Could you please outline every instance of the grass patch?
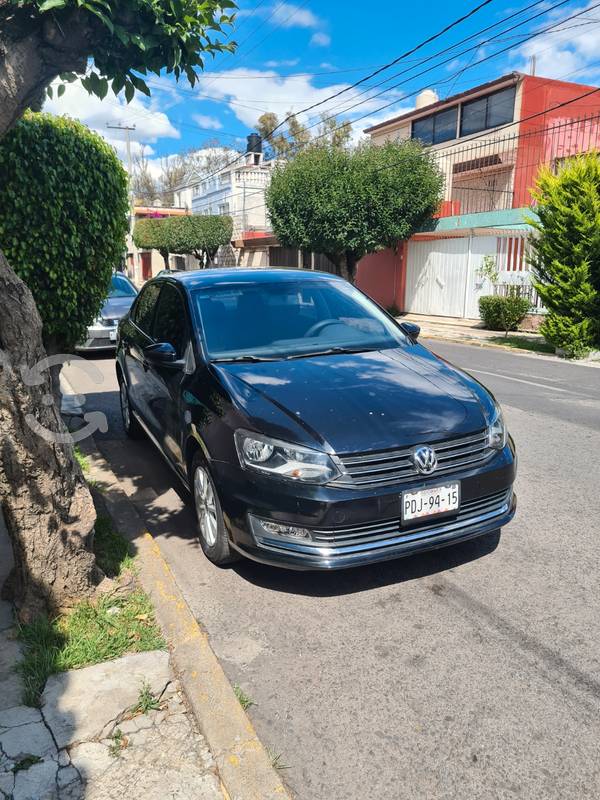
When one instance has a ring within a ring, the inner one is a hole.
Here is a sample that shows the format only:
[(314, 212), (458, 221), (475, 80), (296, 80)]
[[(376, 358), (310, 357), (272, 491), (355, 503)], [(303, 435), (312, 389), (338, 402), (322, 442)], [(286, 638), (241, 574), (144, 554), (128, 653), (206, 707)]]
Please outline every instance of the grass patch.
[[(104, 595), (95, 602), (84, 600), (71, 611), (54, 619), (41, 617), (19, 629), (19, 638), (24, 646), (24, 656), (18, 668), (24, 683), (24, 704), (32, 706), (39, 705), (40, 697), (48, 677), (53, 674), (114, 659), (128, 653), (162, 649), (166, 646), (154, 616), (154, 611), (148, 596), (142, 589), (137, 589), (124, 596)], [(113, 577), (134, 565), (127, 542), (113, 530), (108, 519), (100, 517), (96, 527), (95, 547), (98, 563), (106, 574)]]
[(553, 346), (542, 340), (516, 335), (509, 335), (507, 336), (496, 336), (489, 339), (491, 343), (502, 345), (512, 348), (524, 349), (525, 350), (547, 354), (548, 353), (554, 354), (555, 350)]
[(138, 697), (138, 701), (131, 709), (131, 713), (135, 715), (140, 714), (146, 714), (150, 711), (154, 710), (158, 710), (161, 708), (161, 704), (157, 697), (152, 693), (150, 685), (146, 682), (144, 682), (140, 690)]
[(243, 690), (238, 684), (234, 684), (233, 689), (236, 696), (240, 704), (244, 710), (246, 710), (255, 704), (255, 703), (250, 696), (246, 694)]
[(109, 747), (109, 753), (113, 758), (117, 758), (120, 756), (121, 752), (127, 745), (127, 740), (124, 736), (121, 730), (117, 728), (111, 737), (112, 741)]
[(100, 568), (108, 577), (113, 578), (118, 576), (125, 570), (132, 570), (134, 566), (134, 559), (131, 554), (131, 549), (129, 544), (121, 535), (114, 531), (110, 519), (105, 516), (98, 516), (95, 527), (94, 548), (97, 563)]
[(90, 466), (86, 456), (82, 452), (78, 445), (74, 445), (74, 452), (75, 458), (85, 476), (90, 470)]
[(274, 751), (267, 747), (267, 752), (271, 761), (271, 764), (273, 768), (280, 771), (285, 770), (290, 768), (290, 766), (283, 763), (282, 759), (283, 757), (281, 753), (278, 754)]

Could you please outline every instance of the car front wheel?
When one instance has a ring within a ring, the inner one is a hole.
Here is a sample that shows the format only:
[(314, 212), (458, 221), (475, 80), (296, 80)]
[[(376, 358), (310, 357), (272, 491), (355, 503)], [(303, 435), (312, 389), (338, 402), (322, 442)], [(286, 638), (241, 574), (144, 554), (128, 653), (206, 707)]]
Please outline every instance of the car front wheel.
[(194, 502), (198, 521), (199, 537), (202, 549), (209, 560), (218, 565), (223, 565), (238, 559), (231, 551), (220, 503), (214, 483), (202, 457), (198, 453), (194, 458), (192, 465), (192, 485)]
[(143, 432), (141, 427), (132, 413), (129, 398), (127, 386), (125, 380), (121, 378), (119, 387), (120, 395), (120, 404), (123, 427), (127, 436), (133, 439), (139, 439)]

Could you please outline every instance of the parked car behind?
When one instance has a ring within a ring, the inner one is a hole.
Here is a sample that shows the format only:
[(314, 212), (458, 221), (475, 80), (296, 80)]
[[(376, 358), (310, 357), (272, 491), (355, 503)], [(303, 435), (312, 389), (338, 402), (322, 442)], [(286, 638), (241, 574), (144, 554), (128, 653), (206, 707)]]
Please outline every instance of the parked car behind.
[(115, 273), (111, 278), (108, 296), (102, 307), (98, 316), (88, 328), (86, 340), (77, 347), (78, 351), (110, 350), (116, 348), (116, 334), (119, 321), (126, 314), (138, 293), (136, 287), (124, 274)]
[(210, 270), (162, 276), (147, 283), (119, 326), (116, 364), (124, 428), (131, 437), (146, 432), (193, 496), (204, 554), (219, 565), (241, 554), (261, 562), (302, 569), (346, 567), (396, 557), (490, 533), (509, 522), (515, 513), (515, 448), (495, 399), (478, 381), (439, 358), (418, 342), (418, 326), (397, 323), (359, 290), (330, 274), (283, 270)]

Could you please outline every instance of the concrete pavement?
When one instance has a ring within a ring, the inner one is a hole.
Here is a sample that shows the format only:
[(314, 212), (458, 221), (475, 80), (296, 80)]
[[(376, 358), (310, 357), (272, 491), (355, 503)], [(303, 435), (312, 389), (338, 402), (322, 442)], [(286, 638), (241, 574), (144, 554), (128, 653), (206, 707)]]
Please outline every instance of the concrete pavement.
[(600, 790), (597, 744), (600, 734), (600, 598), (597, 591), (600, 504), (597, 473), (600, 448), (600, 371), (580, 366), (494, 350), (434, 342), (431, 348), (471, 372), (494, 391), (504, 408), (519, 451), (518, 515), (502, 535), (399, 561), (330, 575), (291, 573), (244, 562), (230, 569), (218, 569), (206, 561), (196, 541), (194, 516), (175, 480), (149, 442), (123, 443), (112, 359), (95, 360), (107, 378), (103, 385), (87, 384), (85, 375), (71, 366), (67, 376), (77, 392), (88, 393), (86, 409), (106, 412), (110, 429), (97, 442), (165, 553), (186, 600), (203, 625), (226, 672), (256, 703), (248, 711), (263, 742), (290, 768), (283, 775), (300, 800), (362, 800), (366, 795), (399, 798), (521, 798), (545, 800), (598, 797)]

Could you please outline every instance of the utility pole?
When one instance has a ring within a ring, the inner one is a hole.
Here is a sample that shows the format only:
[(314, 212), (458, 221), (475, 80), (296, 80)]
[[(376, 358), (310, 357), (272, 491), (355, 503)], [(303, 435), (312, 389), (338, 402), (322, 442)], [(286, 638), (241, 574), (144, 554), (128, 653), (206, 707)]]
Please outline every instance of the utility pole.
[(114, 125), (107, 123), (106, 125), (108, 129), (125, 131), (126, 137), (126, 144), (128, 164), (128, 170), (130, 182), (132, 178), (132, 166), (131, 149), (130, 132), (135, 130), (136, 128), (135, 124), (131, 126), (123, 125), (120, 124)]
[[(129, 218), (129, 232), (131, 237), (133, 233), (133, 228), (135, 220), (134, 201), (132, 186), (133, 174), (130, 133), (136, 129), (135, 124), (131, 126), (123, 125), (120, 124), (114, 125), (107, 123), (106, 125), (108, 129), (125, 131), (128, 168), (129, 198), (129, 205), (130, 209)], [(124, 256), (124, 262), (126, 262), (126, 258)]]

